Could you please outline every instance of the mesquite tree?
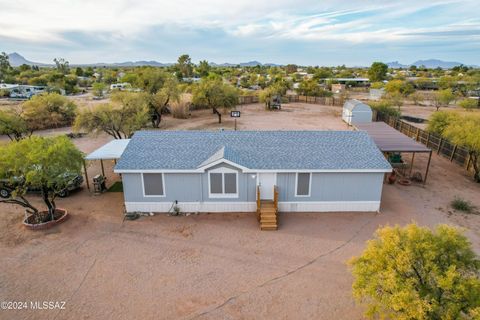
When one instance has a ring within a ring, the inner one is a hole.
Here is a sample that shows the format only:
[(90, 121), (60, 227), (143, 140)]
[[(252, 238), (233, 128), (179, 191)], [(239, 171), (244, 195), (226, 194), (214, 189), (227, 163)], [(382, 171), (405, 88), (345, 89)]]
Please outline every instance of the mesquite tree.
[[(80, 174), (83, 161), (83, 154), (76, 147), (68, 137), (64, 136), (60, 136), (52, 138), (33, 136), (19, 141), (13, 141), (1, 147), (0, 148), (0, 178), (6, 180), (14, 189), (10, 197), (6, 199), (1, 199), (0, 202), (16, 204), (25, 207), (28, 212), (37, 216), (37, 221), (43, 222), (53, 220), (56, 207), (55, 199), (58, 193), (66, 188), (69, 181), (65, 177), (66, 173)], [(48, 215), (41, 215), (38, 209), (29, 202), (25, 196), (28, 188), (32, 188), (40, 191), (43, 200), (48, 210)]]
[(197, 106), (211, 108), (214, 114), (217, 114), (219, 123), (221, 123), (221, 113), (217, 110), (222, 107), (226, 110), (234, 107), (238, 102), (238, 93), (236, 89), (230, 85), (223, 83), (221, 79), (205, 78), (193, 88), (193, 92), (192, 103)]

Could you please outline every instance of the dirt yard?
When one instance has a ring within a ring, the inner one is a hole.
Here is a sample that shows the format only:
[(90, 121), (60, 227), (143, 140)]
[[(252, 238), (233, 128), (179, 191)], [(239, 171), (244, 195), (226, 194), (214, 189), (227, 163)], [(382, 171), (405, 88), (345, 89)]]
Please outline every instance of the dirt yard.
[[(51, 230), (31, 232), (21, 227), (22, 209), (0, 203), (0, 298), (4, 301), (66, 301), (65, 310), (0, 310), (0, 319), (325, 319), (362, 319), (362, 308), (355, 305), (351, 292), (352, 279), (345, 261), (359, 254), (378, 226), (398, 224), (403, 225), (412, 221), (429, 226), (445, 223), (464, 227), (476, 250), (480, 253), (480, 215), (455, 213), (448, 205), (455, 195), (471, 201), (480, 209), (480, 185), (473, 183), (461, 168), (445, 159), (434, 155), (427, 186), (384, 185), (381, 213), (293, 213), (280, 215), (279, 231), (261, 232), (254, 214), (205, 214), (175, 217), (160, 215), (141, 218), (135, 221), (122, 221), (122, 193), (106, 193), (100, 196), (91, 195), (85, 188), (65, 199), (58, 199), (58, 206), (69, 210), (71, 219)], [(278, 112), (265, 112), (260, 105), (241, 106), (242, 116), (238, 123), (239, 129), (312, 129), (343, 130), (348, 128), (339, 118), (340, 109), (318, 105), (290, 104)], [(216, 116), (207, 111), (195, 112), (190, 120), (164, 119), (163, 129), (233, 128), (233, 123), (226, 115), (224, 124), (215, 124)], [(108, 136), (76, 138), (75, 142), (83, 152), (90, 152), (109, 140)], [(414, 171), (423, 171), (426, 159), (416, 155)], [(112, 163), (107, 161), (105, 170), (109, 173), (109, 184), (118, 179), (111, 171)], [(99, 163), (91, 163), (89, 177), (100, 172)], [(31, 196), (37, 204), (41, 199)]]

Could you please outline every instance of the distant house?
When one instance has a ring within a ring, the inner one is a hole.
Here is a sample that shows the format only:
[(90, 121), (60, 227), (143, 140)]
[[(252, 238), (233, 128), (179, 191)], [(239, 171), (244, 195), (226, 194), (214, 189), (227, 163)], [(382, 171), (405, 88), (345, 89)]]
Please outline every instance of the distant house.
[(367, 133), (362, 131), (149, 131), (139, 131), (134, 134), (114, 169), (116, 173), (122, 174), (125, 206), (128, 212), (168, 212), (175, 204), (184, 212), (256, 212), (257, 201), (267, 201), (277, 198), (279, 211), (290, 212), (365, 211), (379, 211), (384, 174), (391, 171), (391, 167)]
[(111, 84), (110, 86), (110, 90), (129, 90), (133, 87), (129, 84), (131, 83), (123, 82), (125, 83), (119, 83)]
[(0, 83), (0, 90), (4, 90), (8, 91), (10, 98), (25, 99), (29, 99), (33, 96), (42, 93), (46, 91), (47, 87), (43, 86), (22, 85), (16, 84), (10, 84)]
[(345, 84), (340, 84), (340, 83), (338, 84), (332, 84), (331, 87), (331, 91), (335, 93), (340, 93), (345, 91)]
[(356, 123), (372, 122), (373, 113), (370, 107), (364, 103), (357, 100), (353, 99), (351, 100), (347, 100), (344, 104), (342, 114), (342, 118), (347, 124), (352, 125)]

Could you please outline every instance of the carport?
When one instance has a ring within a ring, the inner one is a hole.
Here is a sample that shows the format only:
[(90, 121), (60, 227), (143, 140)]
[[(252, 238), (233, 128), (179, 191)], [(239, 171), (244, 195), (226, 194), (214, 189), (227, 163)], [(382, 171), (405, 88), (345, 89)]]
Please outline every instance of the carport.
[(371, 123), (356, 123), (355, 125), (356, 129), (366, 131), (376, 144), (379, 149), (384, 153), (390, 152), (407, 153), (412, 153), (412, 158), (410, 166), (410, 175), (411, 173), (416, 153), (428, 153), (429, 155), (423, 183), (425, 185), (427, 178), (431, 161), (432, 153), (431, 149), (398, 131), (387, 124), (383, 122), (373, 122)]
[(106, 160), (113, 160), (115, 161), (120, 158), (131, 139), (117, 139), (109, 142), (86, 156), (84, 162), (84, 171), (87, 187), (90, 191), (90, 185), (87, 170), (86, 161), (100, 160), (101, 165), (102, 175), (105, 176), (105, 171), (103, 161)]

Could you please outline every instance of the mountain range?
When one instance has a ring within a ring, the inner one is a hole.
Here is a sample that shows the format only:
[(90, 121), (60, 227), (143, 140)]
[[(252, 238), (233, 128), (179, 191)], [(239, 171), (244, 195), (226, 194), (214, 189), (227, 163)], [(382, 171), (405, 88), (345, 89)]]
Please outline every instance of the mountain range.
[[(402, 64), (397, 61), (389, 62), (386, 64), (392, 68), (407, 68), (412, 65), (419, 66), (424, 66), (428, 68), (438, 68), (447, 69), (463, 64), (460, 62), (445, 61), (436, 59), (429, 59), (427, 60), (419, 60), (407, 65)], [(108, 67), (123, 67), (146, 66), (150, 66), (163, 67), (172, 65), (175, 63), (163, 63), (156, 61), (146, 61), (143, 60), (139, 61), (128, 61), (116, 63), (103, 63), (77, 64), (69, 64), (72, 66), (79, 66), (86, 67), (84, 66), (101, 67), (105, 66)], [(35, 65), (43, 67), (50, 67), (55, 65), (53, 64), (35, 62), (28, 60), (18, 53), (14, 52), (9, 54), (8, 53), (10, 64), (16, 67), (23, 64), (30, 65)], [(268, 63), (263, 64), (258, 61), (250, 61), (236, 64), (234, 63), (224, 63), (220, 64), (214, 63), (209, 63), (213, 66), (226, 67), (234, 67), (238, 65), (242, 67), (265, 66), (281, 66), (280, 64)]]
[[(418, 60), (408, 65), (406, 65), (402, 64), (397, 61), (390, 62), (386, 63), (390, 68), (407, 68), (413, 65), (418, 67), (423, 66), (427, 68), (437, 68), (439, 67), (443, 69), (449, 69), (455, 67), (455, 66), (464, 65), (463, 63), (459, 62), (450, 61), (446, 61), (435, 59), (429, 59), (425, 60)], [(477, 66), (471, 65), (471, 67), (479, 67)]]
[[(78, 64), (69, 64), (72, 66), (84, 66), (101, 67), (105, 66), (110, 67), (123, 67), (146, 66), (150, 66), (161, 67), (170, 66), (175, 63), (163, 63), (156, 61), (146, 61), (142, 60), (140, 61), (128, 61), (116, 63), (106, 63), (98, 62), (100, 63)], [(23, 64), (30, 65), (34, 65), (46, 67), (53, 66), (55, 65), (53, 64), (35, 62), (28, 60), (18, 53), (14, 52), (9, 54), (8, 55), (11, 66), (17, 67)], [(224, 63), (220, 64), (214, 63), (209, 63), (213, 66), (228, 67), (234, 67), (238, 65), (243, 67), (260, 66), (279, 66), (279, 65), (271, 63), (262, 64), (261, 62), (257, 61), (250, 61), (246, 62), (237, 64), (231, 63)]]

